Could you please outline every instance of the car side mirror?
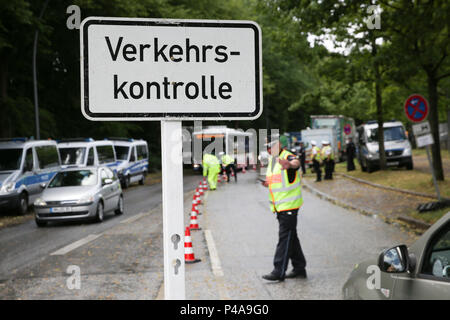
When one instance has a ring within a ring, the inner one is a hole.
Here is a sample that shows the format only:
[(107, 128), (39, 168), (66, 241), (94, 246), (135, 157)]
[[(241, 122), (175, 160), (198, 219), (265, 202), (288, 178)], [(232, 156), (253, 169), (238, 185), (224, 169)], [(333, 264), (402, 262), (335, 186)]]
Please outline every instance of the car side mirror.
[(416, 259), (414, 255), (409, 255), (406, 245), (400, 245), (395, 247), (385, 250), (380, 254), (378, 261), (378, 266), (382, 272), (391, 273), (396, 273), (413, 272), (415, 268), (416, 263)]
[(444, 266), (443, 275), (444, 277), (449, 278), (450, 278), (450, 265), (449, 265), (445, 267)]
[(41, 183), (40, 186), (41, 189), (46, 189), (44, 188), (48, 185), (45, 183)]
[(113, 180), (109, 178), (107, 178), (103, 180), (102, 184), (103, 186), (108, 185), (113, 183)]

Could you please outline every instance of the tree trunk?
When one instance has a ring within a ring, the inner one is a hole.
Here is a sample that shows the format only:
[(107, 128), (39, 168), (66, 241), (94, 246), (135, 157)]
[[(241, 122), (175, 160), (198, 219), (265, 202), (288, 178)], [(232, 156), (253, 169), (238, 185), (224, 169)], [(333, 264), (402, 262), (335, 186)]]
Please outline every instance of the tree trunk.
[(437, 88), (438, 82), (435, 78), (434, 73), (428, 73), (428, 85), (429, 107), (429, 113), (428, 118), (430, 125), (434, 143), (431, 147), (432, 153), (432, 157), (433, 169), (437, 180), (442, 181), (444, 180), (444, 176), (442, 164), (441, 155), (439, 135), (439, 127), (438, 104), (438, 95)]
[(8, 112), (6, 102), (7, 104), (8, 92), (8, 77), (7, 64), (6, 59), (2, 59), (2, 63), (0, 65), (0, 137), (8, 137), (8, 127), (9, 127), (7, 119), (8, 119), (7, 114)]

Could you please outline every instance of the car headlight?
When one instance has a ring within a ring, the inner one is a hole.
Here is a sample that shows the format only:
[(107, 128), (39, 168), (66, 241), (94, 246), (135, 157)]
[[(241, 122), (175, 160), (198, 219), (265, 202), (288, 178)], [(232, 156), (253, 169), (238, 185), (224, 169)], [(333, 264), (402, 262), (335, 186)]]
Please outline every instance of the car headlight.
[(0, 192), (3, 193), (8, 193), (13, 191), (14, 189), (15, 183), (13, 182), (9, 182), (5, 184), (0, 188)]
[(48, 204), (45, 201), (40, 198), (37, 198), (34, 203), (34, 206), (45, 206)]
[(409, 148), (405, 148), (403, 151), (403, 156), (411, 156), (411, 149)]
[(92, 196), (84, 198), (78, 200), (77, 203), (77, 204), (81, 205), (79, 204), (92, 204), (90, 203), (94, 202), (94, 197)]

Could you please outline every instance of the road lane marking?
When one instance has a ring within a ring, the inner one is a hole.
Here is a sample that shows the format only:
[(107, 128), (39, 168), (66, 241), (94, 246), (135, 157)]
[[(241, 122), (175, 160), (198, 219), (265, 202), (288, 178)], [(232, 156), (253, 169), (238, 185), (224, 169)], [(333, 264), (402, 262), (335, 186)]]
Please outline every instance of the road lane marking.
[(138, 214), (126, 219), (121, 221), (120, 223), (123, 224), (133, 222), (149, 214), (149, 212), (142, 212)]
[(224, 275), (221, 265), (220, 259), (219, 259), (217, 251), (214, 240), (212, 234), (210, 230), (206, 230), (204, 231), (208, 249), (210, 253), (210, 258), (212, 267), (213, 275), (223, 277)]
[(103, 234), (91, 234), (86, 237), (79, 240), (60, 249), (50, 254), (51, 255), (64, 255), (68, 253), (73, 250), (77, 249), (83, 245), (88, 243), (100, 237)]

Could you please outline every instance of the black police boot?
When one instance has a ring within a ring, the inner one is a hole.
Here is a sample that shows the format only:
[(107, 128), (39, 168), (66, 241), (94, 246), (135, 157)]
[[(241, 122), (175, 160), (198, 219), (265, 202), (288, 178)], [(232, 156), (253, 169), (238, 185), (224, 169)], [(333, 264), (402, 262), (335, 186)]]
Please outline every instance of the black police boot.
[(272, 273), (268, 273), (270, 274), (264, 275), (263, 274), (262, 278), (269, 281), (284, 281), (284, 277), (279, 277), (281, 276)]
[(306, 269), (302, 269), (298, 270), (293, 270), (286, 275), (285, 277), (288, 278), (307, 278), (307, 276)]

